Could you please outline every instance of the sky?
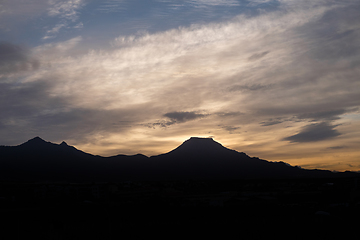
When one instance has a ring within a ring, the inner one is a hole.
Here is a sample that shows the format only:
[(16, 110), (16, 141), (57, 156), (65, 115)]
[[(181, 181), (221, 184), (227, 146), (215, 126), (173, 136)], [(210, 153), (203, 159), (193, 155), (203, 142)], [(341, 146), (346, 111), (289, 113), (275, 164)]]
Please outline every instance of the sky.
[(0, 145), (18, 145), (36, 136), (55, 143), (64, 141), (86, 152), (104, 156), (141, 153), (150, 156), (170, 151), (191, 137), (211, 137), (226, 147), (271, 161), (283, 161), (303, 168), (360, 171), (360, 2), (356, 0), (182, 0), (175, 1), (165, 0), (0, 0)]

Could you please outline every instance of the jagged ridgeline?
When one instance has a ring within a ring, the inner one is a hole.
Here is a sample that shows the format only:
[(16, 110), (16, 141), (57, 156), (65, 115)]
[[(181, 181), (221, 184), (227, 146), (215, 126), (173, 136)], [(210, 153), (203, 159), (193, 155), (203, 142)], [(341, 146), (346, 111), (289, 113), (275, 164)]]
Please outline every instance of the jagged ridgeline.
[(272, 162), (249, 156), (244, 153), (229, 149), (210, 138), (199, 138), (193, 137), (187, 140), (175, 149), (167, 153), (149, 157), (141, 154), (133, 155), (119, 155), (108, 157), (95, 156), (77, 149), (65, 143), (57, 144), (45, 141), (38, 136), (18, 146), (0, 146), (0, 181), (64, 181), (71, 182), (94, 181), (152, 180), (187, 180), (212, 179), (216, 180), (225, 179), (241, 179), (288, 178), (321, 177), (334, 177), (335, 173), (322, 170), (308, 170), (294, 167), (282, 162)]

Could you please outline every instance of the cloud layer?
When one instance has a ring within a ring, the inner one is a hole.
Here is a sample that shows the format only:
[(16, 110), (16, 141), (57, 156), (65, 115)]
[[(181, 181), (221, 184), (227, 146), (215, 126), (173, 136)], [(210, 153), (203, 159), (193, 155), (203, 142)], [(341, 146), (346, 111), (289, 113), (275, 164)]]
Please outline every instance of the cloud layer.
[[(15, 43), (0, 42), (0, 67), (1, 101), (0, 132), (2, 137), (0, 143), (10, 145), (24, 141), (36, 135), (54, 141), (66, 140), (84, 150), (90, 150), (94, 153), (108, 155), (122, 153), (134, 154), (138, 151), (151, 155), (168, 151), (190, 136), (213, 136), (227, 146), (265, 159), (286, 161), (298, 165), (310, 163), (298, 159), (319, 159), (336, 150), (337, 154), (347, 151), (353, 162), (360, 155), (354, 146), (360, 137), (359, 126), (360, 84), (358, 78), (360, 71), (360, 54), (358, 50), (360, 35), (359, 3), (354, 2), (320, 1), (247, 1), (246, 5), (257, 6), (260, 10), (254, 13), (242, 13), (230, 19), (187, 25), (160, 31), (123, 35), (120, 30), (117, 38), (108, 40), (108, 45), (96, 46), (86, 37), (80, 35), (63, 41), (42, 43), (36, 47), (27, 49)], [(68, 26), (82, 23), (79, 12), (85, 5), (82, 1), (53, 1), (46, 10), (48, 17), (59, 19), (45, 35), (50, 39)], [(185, 1), (184, 3), (208, 9), (215, 7), (243, 6), (243, 1)], [(118, 1), (108, 1), (96, 10), (104, 13), (112, 3), (120, 8), (128, 5)], [(269, 4), (276, 4), (275, 8), (268, 9)], [(260, 8), (265, 3), (267, 8)]]
[(322, 123), (311, 124), (306, 126), (298, 133), (292, 136), (287, 137), (283, 140), (287, 140), (293, 142), (312, 142), (321, 141), (337, 137), (337, 136), (342, 135), (334, 128), (337, 127), (329, 124), (330, 123), (324, 122), (320, 122)]

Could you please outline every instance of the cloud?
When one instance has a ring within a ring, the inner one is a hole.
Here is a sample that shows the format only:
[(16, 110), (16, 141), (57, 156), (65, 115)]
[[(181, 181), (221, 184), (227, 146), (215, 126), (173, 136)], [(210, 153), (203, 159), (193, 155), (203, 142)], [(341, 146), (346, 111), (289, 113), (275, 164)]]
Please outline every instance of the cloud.
[[(47, 6), (48, 0), (35, 0), (29, 1), (14, 0), (10, 1), (1, 1), (0, 4), (0, 17), (17, 16), (15, 20), (19, 20), (19, 18), (23, 20), (36, 16), (40, 15), (47, 10)], [(11, 24), (11, 22), (7, 22), (7, 24)]]
[(8, 42), (0, 42), (0, 79), (8, 74), (20, 72), (28, 70), (37, 70), (40, 64), (39, 61), (35, 59), (30, 56), (30, 51), (18, 45), (13, 44)]
[(127, 4), (126, 0), (107, 0), (106, 1), (102, 1), (100, 6), (97, 9), (98, 11), (106, 13), (116, 12), (120, 12), (126, 10), (128, 2)]
[[(170, 29), (145, 32), (129, 35), (120, 28), (114, 28), (112, 32), (118, 31), (118, 38), (112, 40), (112, 46), (97, 46), (81, 51), (92, 44), (87, 36), (72, 38), (66, 41), (44, 44), (30, 50), (31, 54), (15, 52), (16, 61), (5, 60), (6, 64), (28, 63), (34, 55), (42, 64), (33, 71), (25, 71), (21, 77), (7, 74), (7, 85), (2, 85), (3, 97), (0, 102), (2, 111), (1, 136), (20, 135), (25, 132), (29, 136), (39, 131), (47, 132), (50, 137), (70, 135), (75, 139), (106, 139), (114, 145), (126, 149), (131, 140), (136, 147), (139, 139), (158, 142), (171, 140), (174, 144), (193, 135), (207, 136), (211, 135), (244, 151), (250, 149), (254, 153), (261, 152), (275, 156), (293, 156), (305, 153), (298, 144), (291, 144), (287, 141), (296, 142), (319, 141), (313, 146), (323, 150), (320, 139), (339, 140), (335, 145), (348, 145), (343, 139), (351, 132), (351, 136), (359, 136), (355, 125), (359, 118), (345, 118), (352, 108), (359, 107), (359, 81), (360, 67), (358, 47), (359, 21), (357, 10), (360, 3), (353, 2), (301, 1), (277, 1), (277, 7), (270, 10), (260, 7), (254, 14), (246, 13), (221, 21), (200, 17), (201, 21), (191, 24), (193, 19), (179, 22), (177, 26)], [(54, 23), (47, 30), (55, 30), (47, 36), (56, 36), (69, 27), (77, 24), (81, 20), (65, 15), (65, 7), (53, 11)], [(222, 6), (223, 1), (212, 1), (200, 8), (212, 15), (211, 6)], [(155, 24), (145, 16), (137, 16), (140, 23)], [(295, 128), (307, 125), (294, 135)], [(80, 16), (80, 6), (72, 16)], [(284, 127), (283, 121), (288, 121), (292, 127)], [(242, 134), (231, 134), (239, 127)], [(57, 24), (66, 24), (57, 30)], [(309, 126), (309, 121), (319, 122)], [(336, 138), (342, 132), (342, 138)]]
[(254, 84), (250, 84), (246, 85), (235, 85), (229, 88), (229, 91), (256, 91), (263, 90), (271, 88), (271, 86), (270, 85)]
[(300, 143), (303, 142), (313, 142), (326, 140), (331, 139), (340, 135), (342, 134), (335, 129), (334, 128), (338, 125), (330, 125), (329, 123), (325, 122), (320, 122), (322, 123), (311, 124), (306, 126), (297, 134), (287, 137), (283, 139), (291, 142), (296, 142)]
[(27, 54), (25, 50), (19, 46), (6, 42), (0, 42), (0, 66), (3, 66), (13, 62), (19, 62), (26, 61), (27, 57)]
[(311, 112), (303, 113), (297, 116), (297, 118), (302, 119), (310, 119), (314, 121), (323, 120), (335, 120), (340, 119), (340, 115), (342, 115), (348, 111), (345, 109), (335, 109), (337, 110), (323, 111)]
[(80, 22), (77, 24), (72, 28), (79, 29), (83, 28), (83, 24), (84, 23)]
[(249, 2), (248, 0), (249, 4), (253, 4), (254, 5), (266, 3), (271, 2), (273, 2), (273, 0), (249, 0)]
[(84, 141), (93, 141), (92, 137), (98, 136), (103, 134), (107, 136), (109, 132), (124, 133), (145, 119), (152, 107), (147, 105), (142, 105), (109, 110), (104, 109), (84, 108), (72, 106), (72, 98), (64, 98), (60, 96), (50, 96), (48, 93), (55, 83), (50, 81), (42, 80), (32, 82), (28, 82), (20, 85), (16, 85), (9, 83), (1, 83), (0, 86), (0, 120), (0, 134), (7, 137), (1, 141), (10, 144), (19, 143), (15, 136), (24, 140), (29, 139), (36, 135), (40, 135), (52, 141), (61, 141), (65, 139), (75, 139), (79, 142)]
[(284, 122), (288, 120), (280, 118), (279, 118), (277, 119), (269, 119), (266, 121), (261, 122), (260, 124), (263, 126), (269, 126), (279, 124)]
[(155, 129), (157, 127), (165, 128), (178, 123), (184, 123), (190, 121), (207, 117), (210, 114), (203, 114), (192, 111), (191, 112), (183, 111), (178, 111), (176, 112), (169, 112), (164, 114), (163, 117), (165, 117), (169, 119), (170, 120), (159, 120), (155, 122), (142, 124), (140, 125), (146, 126), (146, 127)]
[(59, 34), (60, 29), (65, 27), (68, 25), (64, 23), (60, 23), (58, 24), (57, 24), (51, 29), (47, 31), (45, 36), (43, 37), (44, 41), (46, 39), (54, 38), (55, 37), (58, 32)]
[(146, 127), (155, 129), (157, 127), (165, 128), (172, 125), (176, 123), (175, 121), (161, 120), (158, 121), (153, 123), (149, 123), (141, 124), (142, 126), (146, 126)]
[(200, 114), (195, 112), (189, 112), (185, 111), (183, 112), (171, 112), (164, 114), (164, 118), (165, 117), (169, 118), (172, 122), (176, 122), (180, 123), (188, 121), (197, 119), (206, 117), (208, 115), (204, 114)]
[(250, 61), (255, 61), (260, 59), (267, 55), (269, 52), (270, 51), (263, 51), (265, 52), (257, 53), (256, 53), (252, 55), (247, 59)]
[(221, 117), (235, 117), (240, 116), (245, 114), (243, 113), (238, 111), (236, 112), (228, 111), (230, 112), (220, 112), (214, 113), (217, 115)]
[(241, 129), (241, 127), (229, 126), (220, 126), (231, 134), (233, 134), (236, 130)]
[[(45, 36), (41, 39), (45, 40), (55, 38), (60, 31), (60, 30), (64, 28), (68, 28), (71, 23), (75, 23), (78, 20), (79, 16), (79, 9), (81, 9), (85, 4), (83, 0), (74, 0), (62, 1), (52, 0), (48, 2), (51, 5), (48, 9), (48, 16), (53, 17), (57, 17), (59, 18), (59, 22), (53, 27), (51, 29), (47, 30)], [(77, 29), (82, 27), (82, 23), (78, 23), (73, 26), (73, 28), (77, 28)]]
[(348, 148), (345, 146), (334, 146), (332, 147), (328, 147), (328, 149), (336, 150), (341, 149)]
[(199, 7), (204, 6), (238, 6), (241, 4), (237, 1), (233, 0), (187, 0), (187, 2), (194, 5)]
[(83, 0), (75, 0), (61, 1), (52, 0), (50, 3), (51, 7), (48, 8), (48, 15), (51, 16), (60, 16), (60, 18), (69, 20), (73, 21), (73, 22), (77, 20), (78, 16), (78, 9), (79, 9), (84, 5)]
[(43, 62), (50, 63), (54, 61), (57, 62), (62, 58), (68, 54), (77, 47), (79, 46), (79, 43), (84, 39), (80, 36), (78, 36), (62, 42), (57, 42), (45, 44), (39, 46), (32, 49), (32, 51), (34, 55), (39, 57)]

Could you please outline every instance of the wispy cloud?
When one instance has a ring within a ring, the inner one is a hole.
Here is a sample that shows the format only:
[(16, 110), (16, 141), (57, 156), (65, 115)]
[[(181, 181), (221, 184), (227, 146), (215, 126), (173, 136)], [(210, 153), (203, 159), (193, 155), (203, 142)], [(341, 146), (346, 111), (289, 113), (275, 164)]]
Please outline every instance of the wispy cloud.
[(331, 147), (328, 147), (328, 149), (337, 150), (346, 148), (346, 146), (335, 146)]
[(272, 87), (271, 85), (253, 84), (246, 84), (242, 85), (235, 85), (229, 88), (229, 91), (257, 91), (264, 90), (268, 89)]
[(102, 1), (100, 5), (97, 9), (98, 11), (106, 13), (117, 12), (125, 11), (127, 8), (127, 3), (126, 5), (127, 0), (105, 0), (107, 1)]
[[(136, 104), (153, 102), (160, 106), (165, 105), (170, 106), (168, 112), (173, 112), (178, 109), (201, 108), (206, 109), (210, 112), (247, 112), (256, 110), (265, 116), (269, 114), (305, 115), (317, 110), (316, 108), (336, 99), (336, 92), (329, 98), (323, 94), (308, 97), (306, 101), (298, 102), (305, 96), (311, 94), (308, 89), (314, 89), (311, 79), (326, 83), (322, 88), (337, 88), (340, 83), (332, 80), (336, 74), (340, 76), (339, 68), (350, 70), (347, 74), (354, 74), (354, 77), (347, 77), (348, 86), (356, 84), (354, 69), (346, 68), (346, 62), (329, 66), (316, 64), (308, 65), (309, 57), (307, 53), (309, 47), (314, 47), (321, 43), (313, 39), (309, 42), (310, 35), (305, 32), (299, 40), (297, 27), (316, 23), (328, 8), (321, 7), (310, 10), (290, 12), (274, 12), (254, 18), (238, 17), (230, 21), (216, 24), (198, 25), (152, 34), (147, 33), (137, 36), (125, 36), (115, 39), (112, 51), (94, 51), (79, 58), (53, 58), (51, 72), (43, 72), (45, 79), (47, 75), (60, 77), (62, 82), (51, 90), (52, 94), (71, 96), (79, 100), (74, 103), (82, 107), (93, 107), (104, 106), (108, 109), (117, 108), (125, 104)], [(239, 94), (235, 91), (223, 93), (225, 89), (240, 90), (248, 95)], [(61, 45), (47, 47), (47, 51), (59, 49)], [(259, 51), (259, 45), (273, 50)], [(260, 61), (247, 61), (261, 57)], [(338, 98), (346, 97), (339, 92)], [(64, 72), (68, 73), (68, 77), (62, 77)], [(287, 98), (285, 105), (280, 102)], [(335, 106), (328, 105), (329, 111)], [(351, 92), (357, 93), (353, 86)], [(311, 45), (304, 47), (304, 42)], [(63, 46), (71, 46), (70, 42)], [(298, 76), (309, 79), (302, 80)], [(60, 68), (53, 68), (59, 64)]]
[(238, 6), (240, 5), (239, 1), (233, 0), (187, 0), (188, 3), (193, 4), (193, 5), (198, 7), (205, 6)]
[(269, 119), (260, 123), (263, 126), (270, 126), (282, 123), (289, 120), (281, 118), (277, 118), (275, 119)]
[(42, 38), (45, 39), (43, 40), (53, 38), (58, 34), (61, 29), (67, 26), (67, 24), (65, 23), (60, 23), (56, 25), (51, 29), (46, 31), (46, 35)]
[(249, 61), (253, 61), (263, 58), (265, 56), (270, 52), (268, 51), (263, 51), (265, 52), (256, 53), (252, 55), (248, 58)]
[[(68, 0), (64, 1), (52, 0), (50, 2), (49, 0), (50, 7), (48, 8), (48, 12), (47, 12), (50, 17), (55, 17), (59, 18), (59, 21), (54, 27), (49, 30), (47, 30), (45, 35), (42, 40), (45, 40), (55, 38), (60, 31), (61, 29), (69, 27), (70, 23), (74, 23), (78, 20), (79, 16), (79, 11), (85, 4), (83, 0)], [(81, 28), (82, 26), (82, 22), (75, 24), (74, 28)]]
[(83, 0), (72, 0), (62, 1), (52, 0), (48, 3), (52, 6), (48, 8), (48, 15), (53, 17), (56, 16), (60, 17), (61, 19), (65, 19), (75, 22), (78, 18), (78, 11), (84, 4)]
[[(350, 146), (347, 150), (353, 149), (344, 138), (349, 136), (353, 139), (360, 134), (357, 128), (358, 118), (345, 118), (346, 114), (359, 114), (354, 109), (359, 107), (359, 64), (358, 38), (360, 33), (358, 13), (352, 9), (359, 9), (359, 4), (355, 2), (340, 3), (329, 1), (278, 1), (280, 7), (273, 11), (260, 11), (255, 15), (242, 14), (225, 21), (191, 25), (187, 27), (181, 26), (164, 31), (148, 32), (120, 36), (112, 41), (112, 46), (90, 49), (84, 54), (74, 54), (86, 37), (78, 37), (61, 42), (44, 44), (31, 50), (27, 57), (37, 56), (41, 66), (25, 76), (11, 78), (16, 85), (4, 84), (8, 103), (1, 105), (7, 114), (1, 116), (0, 126), (18, 126), (18, 130), (30, 136), (35, 132), (52, 132), (51, 137), (67, 132), (79, 143), (92, 138), (103, 142), (105, 138), (115, 145), (130, 149), (143, 139), (159, 142), (161, 138), (174, 144), (192, 135), (203, 136), (211, 135), (237, 149), (263, 153), (265, 158), (276, 152), (285, 159), (304, 155), (305, 151), (300, 147), (308, 143), (323, 149), (333, 146)], [(58, 5), (54, 2), (53, 16), (65, 21), (65, 25), (54, 29), (51, 36), (66, 28), (66, 24), (75, 20), (81, 5)], [(10, 128), (1, 128), (2, 136), (9, 135)], [(100, 149), (95, 140), (92, 146), (82, 145), (90, 149)], [(224, 4), (224, 1), (210, 1), (208, 5)], [(76, 10), (65, 13), (66, 6), (72, 6)]]
[(82, 40), (82, 36), (78, 36), (76, 37), (63, 42), (51, 43), (46, 44), (36, 47), (32, 50), (33, 54), (39, 58), (44, 62), (46, 63), (50, 63), (56, 59), (58, 59), (70, 53), (69, 51), (75, 49)]

